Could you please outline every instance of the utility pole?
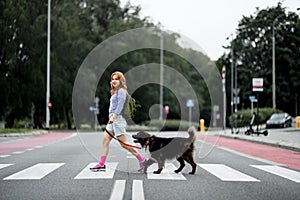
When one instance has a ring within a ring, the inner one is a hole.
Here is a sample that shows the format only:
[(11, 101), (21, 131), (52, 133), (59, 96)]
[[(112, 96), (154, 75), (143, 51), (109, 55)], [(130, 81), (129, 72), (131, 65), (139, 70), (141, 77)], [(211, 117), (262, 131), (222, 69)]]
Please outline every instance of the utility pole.
[(50, 31), (51, 13), (51, 0), (48, 0), (48, 16), (47, 37), (47, 80), (46, 97), (46, 129), (49, 129), (50, 121), (50, 107), (48, 105), (50, 101), (50, 35), (51, 35)]
[(164, 73), (163, 64), (163, 47), (164, 49), (163, 42), (163, 33), (161, 30), (160, 41), (160, 101), (159, 116), (159, 120), (162, 120), (163, 118), (163, 71)]

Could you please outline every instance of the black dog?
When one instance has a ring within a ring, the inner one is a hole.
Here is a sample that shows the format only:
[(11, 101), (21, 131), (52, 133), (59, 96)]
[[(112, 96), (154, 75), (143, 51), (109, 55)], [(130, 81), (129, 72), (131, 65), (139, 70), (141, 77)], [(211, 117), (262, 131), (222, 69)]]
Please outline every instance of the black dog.
[(151, 158), (144, 163), (144, 172), (147, 172), (148, 167), (155, 162), (158, 162), (158, 170), (153, 172), (156, 174), (160, 174), (163, 168), (166, 159), (171, 159), (176, 157), (180, 164), (179, 168), (173, 172), (177, 173), (183, 170), (185, 164), (184, 160), (189, 163), (192, 167), (192, 171), (188, 174), (194, 174), (196, 170), (196, 164), (194, 161), (194, 151), (195, 133), (196, 131), (194, 127), (190, 127), (188, 131), (189, 137), (187, 138), (178, 137), (172, 138), (165, 138), (153, 136), (144, 131), (139, 131), (136, 135), (132, 135), (135, 143), (140, 143), (143, 148), (149, 148), (149, 153), (150, 151)]

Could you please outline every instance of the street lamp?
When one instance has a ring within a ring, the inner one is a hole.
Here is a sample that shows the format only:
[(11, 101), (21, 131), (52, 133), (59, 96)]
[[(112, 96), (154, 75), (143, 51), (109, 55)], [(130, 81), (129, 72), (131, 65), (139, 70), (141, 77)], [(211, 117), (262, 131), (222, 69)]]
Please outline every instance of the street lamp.
[[(233, 119), (233, 112), (234, 114), (233, 109), (234, 99), (233, 95), (234, 85), (234, 57), (233, 42), (233, 35), (231, 32), (230, 36), (226, 38), (227, 40), (230, 39), (229, 37), (231, 37), (231, 59), (232, 59), (231, 64), (231, 115)], [(231, 121), (231, 128), (233, 124), (232, 123)]]
[(274, 20), (272, 24), (272, 93), (273, 105), (273, 109), (276, 109), (276, 81), (275, 76), (276, 78), (275, 73), (275, 27), (274, 29), (275, 24), (278, 20), (280, 17), (284, 16), (284, 14), (280, 14), (282, 15), (277, 16)]

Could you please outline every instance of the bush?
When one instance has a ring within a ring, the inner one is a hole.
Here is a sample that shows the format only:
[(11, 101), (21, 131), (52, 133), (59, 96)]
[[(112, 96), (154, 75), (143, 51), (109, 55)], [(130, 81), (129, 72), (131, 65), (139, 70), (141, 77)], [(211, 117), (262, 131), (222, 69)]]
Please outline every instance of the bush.
[[(240, 126), (249, 125), (252, 116), (251, 115), (251, 109), (243, 109), (245, 110), (241, 110), (229, 117), (229, 124), (232, 125), (232, 123), (237, 123), (238, 128)], [(283, 112), (283, 111), (277, 109), (269, 108), (260, 108), (259, 111), (258, 122), (259, 124), (264, 123), (269, 119), (272, 114), (276, 113)], [(255, 108), (254, 112), (256, 113), (257, 110)]]
[[(164, 124), (164, 120), (150, 120), (152, 121), (147, 121), (146, 124), (149, 127), (153, 127), (157, 130), (166, 131), (179, 131), (177, 130), (183, 131), (187, 131), (190, 126), (188, 121), (174, 120), (166, 120)], [(195, 122), (191, 122), (191, 126), (195, 126), (196, 130), (197, 128), (198, 130), (199, 124)]]

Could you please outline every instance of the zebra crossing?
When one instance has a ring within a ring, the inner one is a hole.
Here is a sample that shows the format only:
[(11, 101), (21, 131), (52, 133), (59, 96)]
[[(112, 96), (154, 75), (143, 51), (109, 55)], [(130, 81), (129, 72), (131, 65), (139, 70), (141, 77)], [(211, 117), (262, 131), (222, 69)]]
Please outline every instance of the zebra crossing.
[[(198, 168), (196, 176), (202, 173), (201, 170), (204, 170), (221, 181), (240, 182), (261, 182), (258, 177), (253, 177), (231, 167), (224, 164), (198, 164)], [(12, 174), (8, 176), (3, 178), (3, 180), (40, 180), (49, 175), (56, 170), (58, 170), (67, 163), (38, 163), (34, 165)], [(74, 176), (74, 180), (78, 180), (85, 179), (83, 180), (94, 179), (113, 179), (116, 171), (118, 170), (118, 162), (107, 162), (106, 164), (107, 168), (105, 172), (93, 172), (88, 169), (97, 163), (90, 163), (85, 166), (79, 173)], [(280, 166), (270, 165), (249, 165), (253, 169), (257, 169), (270, 174), (298, 183), (300, 183), (300, 172)], [(156, 169), (157, 165), (153, 165), (148, 168), (147, 179), (150, 180), (179, 180), (184, 181), (188, 179), (184, 174), (180, 173), (174, 173), (176, 166), (171, 163), (166, 163), (164, 169), (161, 174), (153, 174), (152, 172)], [(0, 164), (0, 174), (3, 169), (13, 166), (14, 165), (9, 163), (7, 164)], [(140, 187), (140, 183), (136, 183), (136, 187)], [(142, 172), (141, 175), (145, 175)]]
[[(199, 167), (222, 181), (259, 182), (262, 180), (257, 179), (237, 170), (230, 167), (224, 164), (198, 164)], [(39, 163), (15, 173), (7, 177), (3, 178), (3, 180), (39, 180), (49, 175), (54, 171), (66, 164), (64, 163)], [(90, 163), (73, 178), (77, 180), (84, 179), (113, 179), (116, 169), (117, 171), (118, 163), (116, 162), (107, 162), (107, 170), (104, 172), (91, 172), (89, 169), (90, 167), (95, 165), (97, 163)], [(297, 183), (300, 183), (300, 172), (285, 168), (280, 166), (266, 165), (250, 165), (250, 167), (261, 170)], [(176, 168), (172, 163), (166, 163), (165, 168), (161, 174), (153, 174), (152, 171), (157, 167), (153, 164), (148, 170), (147, 179), (166, 180), (186, 180), (186, 177), (181, 173), (177, 174), (173, 172)], [(0, 164), (0, 170), (9, 167), (14, 164)]]

